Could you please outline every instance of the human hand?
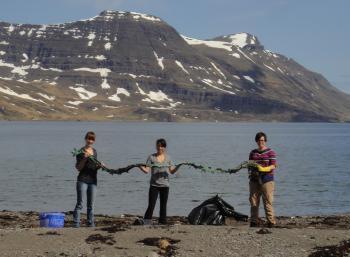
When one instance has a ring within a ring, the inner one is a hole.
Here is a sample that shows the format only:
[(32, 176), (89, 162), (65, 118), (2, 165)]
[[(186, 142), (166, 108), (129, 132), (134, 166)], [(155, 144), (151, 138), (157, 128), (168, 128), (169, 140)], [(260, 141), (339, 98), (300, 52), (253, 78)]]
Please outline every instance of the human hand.
[(257, 167), (258, 171), (261, 172), (270, 172), (271, 171), (271, 167), (270, 166), (264, 167), (258, 164)]
[(84, 158), (88, 158), (94, 154), (92, 152), (85, 149), (84, 150)]

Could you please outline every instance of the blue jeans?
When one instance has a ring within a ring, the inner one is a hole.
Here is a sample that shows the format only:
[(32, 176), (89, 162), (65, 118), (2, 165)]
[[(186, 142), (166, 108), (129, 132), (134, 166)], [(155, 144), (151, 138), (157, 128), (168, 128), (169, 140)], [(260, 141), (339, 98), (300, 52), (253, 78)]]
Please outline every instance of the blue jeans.
[(95, 226), (94, 221), (94, 213), (93, 213), (95, 197), (97, 188), (95, 184), (89, 184), (82, 182), (78, 181), (76, 184), (77, 196), (77, 202), (74, 210), (73, 217), (74, 224), (75, 228), (80, 226), (80, 222), (81, 212), (83, 208), (83, 199), (84, 195), (86, 195), (87, 203), (87, 220), (88, 226)]

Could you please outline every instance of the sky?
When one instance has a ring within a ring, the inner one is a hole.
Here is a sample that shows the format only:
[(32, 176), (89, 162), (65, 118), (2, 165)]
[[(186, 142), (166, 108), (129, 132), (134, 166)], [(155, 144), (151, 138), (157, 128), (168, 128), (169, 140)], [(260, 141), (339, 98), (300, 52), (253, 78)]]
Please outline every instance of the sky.
[(200, 39), (207, 39), (222, 35), (244, 32), (256, 35), (265, 48), (292, 58), (310, 70), (323, 74), (332, 84), (341, 90), (350, 94), (350, 50), (349, 46), (350, 36), (350, 16), (348, 12), (350, 8), (350, 0), (252, 0), (248, 1), (242, 0), (0, 0), (0, 21), (16, 23), (47, 24), (61, 23), (83, 19), (95, 16), (104, 10), (112, 10), (131, 11), (152, 14), (161, 18), (176, 29), (181, 34)]

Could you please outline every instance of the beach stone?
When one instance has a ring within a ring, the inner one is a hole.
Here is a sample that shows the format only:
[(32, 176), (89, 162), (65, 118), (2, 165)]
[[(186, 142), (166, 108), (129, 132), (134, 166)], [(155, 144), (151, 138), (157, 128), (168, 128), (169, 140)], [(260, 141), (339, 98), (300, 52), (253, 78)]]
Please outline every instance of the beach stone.
[(147, 257), (159, 257), (159, 254), (153, 251), (152, 251), (148, 253)]
[(255, 233), (260, 234), (269, 234), (273, 233), (269, 230), (265, 228), (263, 228), (259, 230)]

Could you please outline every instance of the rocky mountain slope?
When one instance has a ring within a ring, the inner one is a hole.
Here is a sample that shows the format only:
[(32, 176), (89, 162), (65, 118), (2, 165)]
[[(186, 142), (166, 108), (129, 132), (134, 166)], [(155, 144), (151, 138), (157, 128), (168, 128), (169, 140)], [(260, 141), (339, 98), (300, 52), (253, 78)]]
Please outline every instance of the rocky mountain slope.
[(0, 119), (91, 120), (148, 120), (171, 121), (203, 120), (236, 121), (250, 120), (279, 121), (350, 121), (350, 96), (336, 89), (321, 75), (310, 71), (291, 59), (279, 54), (266, 50), (255, 36), (245, 33), (223, 36), (208, 40), (198, 40), (180, 35), (176, 30), (160, 19), (154, 16), (130, 12), (105, 11), (91, 19), (55, 25), (37, 25), (0, 23)]

